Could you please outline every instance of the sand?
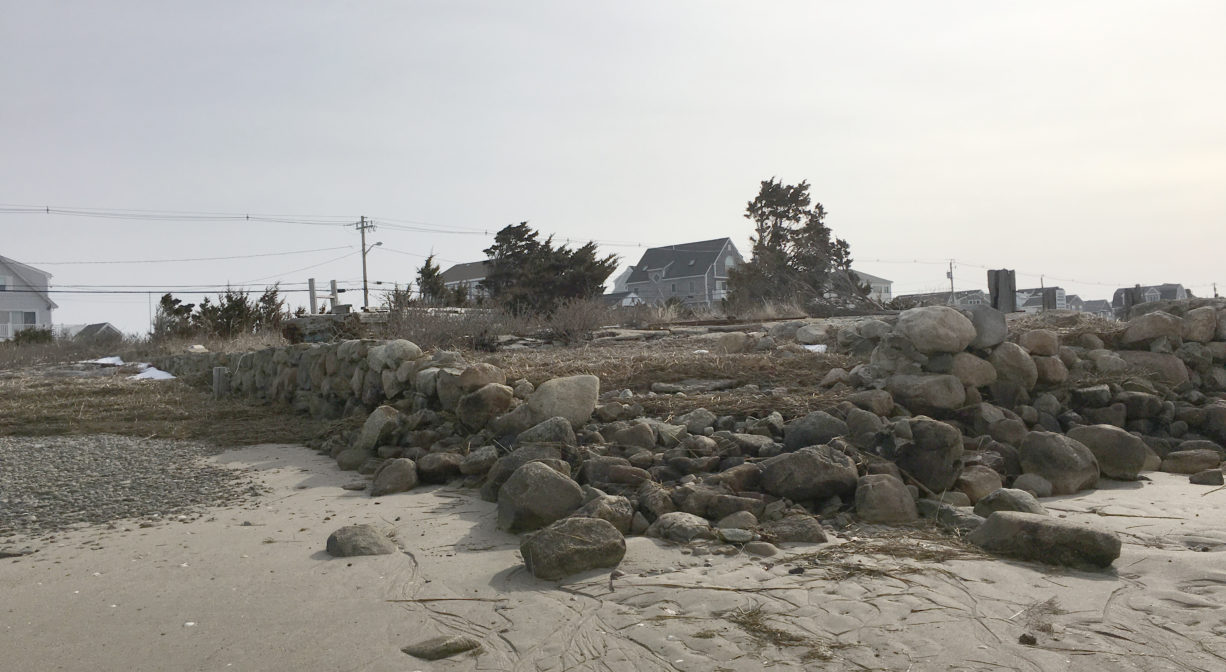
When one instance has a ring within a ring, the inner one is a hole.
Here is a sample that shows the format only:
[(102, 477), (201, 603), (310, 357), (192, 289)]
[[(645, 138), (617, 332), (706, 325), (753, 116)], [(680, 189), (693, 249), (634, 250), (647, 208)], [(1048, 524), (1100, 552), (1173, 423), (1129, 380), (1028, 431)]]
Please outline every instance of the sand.
[[(376, 499), (340, 487), (359, 478), (304, 447), (267, 445), (225, 453), (214, 462), (255, 472), (272, 492), (256, 505), (224, 509), (192, 522), (79, 529), (40, 546), (34, 555), (0, 561), (0, 670), (257, 670), (261, 671), (552, 670), (1035, 670), (1226, 670), (1226, 491), (1188, 484), (1184, 477), (1151, 472), (1149, 482), (1115, 483), (1082, 495), (1043, 500), (1054, 514), (1107, 526), (1123, 535), (1123, 554), (1107, 572), (1087, 572), (984, 557), (931, 562), (859, 553), (840, 558), (824, 546), (788, 545), (774, 558), (693, 554), (647, 538), (632, 538), (612, 591), (607, 571), (590, 572), (560, 583), (535, 580), (518, 558), (518, 537), (494, 529), (495, 507), (469, 491), (441, 485)], [(352, 523), (372, 523), (394, 533), (403, 553), (335, 560), (322, 551), (329, 532)], [(438, 634), (469, 634), (484, 644), (481, 652), (431, 662), (409, 657), (400, 648)], [(833, 540), (861, 550), (876, 543), (866, 537)], [(827, 549), (817, 564), (804, 556)]]

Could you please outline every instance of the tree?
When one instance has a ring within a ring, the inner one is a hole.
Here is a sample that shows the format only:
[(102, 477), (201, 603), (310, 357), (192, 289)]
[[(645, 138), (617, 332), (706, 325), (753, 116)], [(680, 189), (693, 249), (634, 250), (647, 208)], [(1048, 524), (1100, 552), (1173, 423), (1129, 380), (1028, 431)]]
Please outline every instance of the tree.
[(488, 260), (487, 276), (480, 283), (491, 299), (513, 313), (551, 314), (563, 300), (591, 298), (603, 292), (603, 284), (616, 267), (618, 260), (616, 255), (598, 256), (596, 243), (589, 242), (575, 249), (564, 246), (555, 247), (551, 237), (541, 242), (536, 231), (525, 222), (505, 227), (496, 234), (494, 244), (485, 250)]
[(417, 269), (417, 284), (423, 300), (432, 304), (445, 303), (447, 298), (447, 289), (443, 280), (440, 268), (434, 261), (434, 255), (430, 254), (426, 259), (423, 265)]
[(751, 261), (728, 272), (732, 303), (799, 300), (806, 303), (824, 296), (831, 286), (830, 273), (833, 268), (850, 269), (850, 250), (846, 241), (834, 237), (825, 223), (827, 213), (821, 203), (813, 204), (809, 194), (809, 185), (805, 180), (795, 185), (787, 185), (774, 178), (761, 182), (759, 194), (747, 204), (745, 217), (754, 221)]

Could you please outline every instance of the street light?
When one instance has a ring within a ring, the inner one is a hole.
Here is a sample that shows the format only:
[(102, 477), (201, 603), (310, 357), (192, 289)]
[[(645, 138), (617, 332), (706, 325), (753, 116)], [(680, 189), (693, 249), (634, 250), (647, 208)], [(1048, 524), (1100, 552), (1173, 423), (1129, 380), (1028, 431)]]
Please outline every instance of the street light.
[(363, 278), (363, 311), (367, 310), (369, 305), (367, 271), (366, 256), (371, 249), (383, 245), (381, 241), (373, 244), (368, 247), (364, 247), (362, 254)]

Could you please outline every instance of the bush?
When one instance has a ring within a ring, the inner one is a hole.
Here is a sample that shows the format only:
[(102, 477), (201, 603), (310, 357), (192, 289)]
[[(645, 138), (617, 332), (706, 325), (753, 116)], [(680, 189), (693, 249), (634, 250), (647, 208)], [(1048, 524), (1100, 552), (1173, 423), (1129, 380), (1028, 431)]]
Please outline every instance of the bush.
[(562, 302), (550, 317), (545, 320), (545, 327), (553, 337), (568, 343), (572, 343), (589, 338), (592, 332), (604, 326), (614, 323), (613, 312), (605, 302), (599, 299), (571, 299)]
[(54, 340), (52, 331), (48, 328), (32, 328), (21, 330), (15, 333), (12, 339), (12, 343), (17, 347), (35, 344), (50, 344)]
[(460, 348), (491, 351), (497, 348), (497, 337), (501, 334), (529, 334), (537, 327), (534, 320), (524, 317), (517, 317), (500, 310), (490, 309), (465, 309), (431, 308), (409, 305), (389, 313), (383, 336), (387, 338), (403, 338), (413, 342), (423, 349), (449, 349)]

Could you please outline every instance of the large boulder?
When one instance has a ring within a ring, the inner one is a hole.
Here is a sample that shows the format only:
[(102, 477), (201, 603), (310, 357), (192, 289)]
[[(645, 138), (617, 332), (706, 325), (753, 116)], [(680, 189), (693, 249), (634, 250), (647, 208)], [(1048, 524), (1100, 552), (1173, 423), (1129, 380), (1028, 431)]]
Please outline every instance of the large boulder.
[(379, 496), (407, 491), (415, 487), (418, 482), (418, 477), (415, 463), (411, 460), (406, 458), (395, 458), (387, 460), (380, 465), (375, 472), (371, 488), (371, 496)]
[(390, 554), (396, 552), (397, 548), (387, 535), (371, 525), (361, 524), (343, 527), (336, 530), (328, 538), (326, 544), (326, 552), (333, 557), (352, 557), (356, 556)]
[(520, 545), (520, 552), (526, 567), (537, 579), (558, 580), (579, 572), (600, 568), (615, 567), (620, 563), (626, 552), (625, 538), (609, 521), (597, 518), (574, 517), (561, 520), (527, 537)]
[(976, 464), (963, 469), (955, 484), (956, 489), (967, 495), (971, 503), (974, 504), (991, 493), (1002, 488), (1003, 484), (1000, 474), (991, 468), (981, 464)]
[(593, 375), (578, 375), (552, 379), (541, 384), (528, 398), (525, 405), (531, 411), (537, 422), (553, 417), (564, 417), (576, 428), (580, 427), (590, 419), (599, 396), (599, 378)]
[(760, 482), (763, 490), (769, 494), (790, 499), (794, 501), (826, 498), (837, 495), (841, 496), (849, 494), (855, 489), (857, 480), (857, 469), (855, 464), (848, 456), (825, 445), (799, 449), (791, 453), (785, 453), (762, 462)]
[(1055, 386), (1064, 383), (1070, 374), (1065, 364), (1058, 356), (1032, 356), (1037, 376), (1036, 382), (1045, 386)]
[(905, 484), (895, 476), (888, 474), (870, 474), (860, 478), (857, 485), (855, 495), (856, 512), (858, 517), (866, 522), (887, 524), (911, 522), (918, 518), (915, 501)]
[(978, 350), (987, 350), (1003, 342), (1008, 335), (1008, 331), (1004, 314), (1000, 311), (986, 305), (978, 305), (958, 308), (960, 311), (970, 319), (975, 329), (976, 335), (968, 347)]
[(1154, 311), (1135, 318), (1129, 321), (1124, 331), (1119, 338), (1120, 343), (1126, 347), (1145, 346), (1160, 338), (1165, 338), (1171, 341), (1181, 340), (1183, 330), (1181, 318), (1162, 311)]
[(938, 414), (947, 413), (961, 407), (966, 401), (966, 389), (956, 376), (945, 374), (933, 375), (894, 375), (886, 380), (885, 388), (899, 404), (913, 412)]
[(573, 446), (577, 445), (577, 439), (574, 431), (570, 423), (565, 417), (556, 416), (545, 420), (525, 430), (518, 435), (517, 440), (518, 444), (537, 443), (549, 443)]
[(562, 452), (556, 447), (543, 444), (530, 444), (518, 448), (510, 453), (497, 459), (489, 470), (480, 493), (482, 499), (489, 502), (498, 502), (499, 491), (508, 478), (520, 467), (530, 462), (537, 461), (560, 461)]
[(1144, 466), (1147, 453), (1146, 445), (1142, 439), (1118, 427), (1104, 424), (1075, 427), (1067, 432), (1068, 437), (1085, 445), (1093, 454), (1099, 465), (1101, 476), (1118, 480), (1135, 480)]
[(953, 355), (951, 374), (957, 378), (965, 387), (981, 387), (995, 382), (998, 375), (996, 369), (990, 362), (967, 352), (961, 352)]
[(503, 384), (489, 383), (460, 397), (457, 403), (455, 411), (457, 417), (464, 426), (473, 431), (477, 431), (485, 427), (493, 418), (506, 412), (514, 400), (514, 394), (513, 389)]
[(489, 363), (481, 362), (463, 369), (458, 378), (457, 383), (462, 391), (468, 393), (490, 384), (506, 385), (507, 379), (503, 370)]
[(938, 493), (950, 489), (956, 482), (962, 470), (963, 442), (961, 432), (952, 425), (920, 415), (908, 422), (913, 441), (902, 443), (895, 459), (896, 464), (930, 491)]
[(694, 514), (679, 511), (661, 514), (651, 525), (646, 532), (647, 536), (659, 538), (681, 543), (687, 543), (696, 539), (708, 539), (713, 538), (713, 533), (709, 523), (705, 518)]
[(1098, 464), (1092, 452), (1085, 445), (1064, 435), (1046, 431), (1031, 431), (1025, 438), (1018, 450), (1023, 472), (1037, 474), (1052, 483), (1052, 495), (1073, 494), (1081, 490), (1096, 487), (1100, 471)]
[(894, 332), (905, 337), (922, 353), (955, 353), (966, 349), (976, 337), (976, 330), (972, 321), (955, 309), (944, 306), (928, 306), (906, 310), (900, 314)]
[(1162, 460), (1160, 468), (1162, 472), (1185, 474), (1194, 474), (1205, 470), (1217, 468), (1222, 462), (1221, 456), (1217, 451), (1208, 449), (1194, 449), (1169, 452)]
[(1119, 352), (1118, 356), (1130, 366), (1142, 369), (1151, 372), (1155, 380), (1173, 386), (1188, 382), (1189, 378), (1188, 369), (1184, 362), (1175, 355), (1145, 351), (1124, 350)]
[(402, 414), (395, 407), (385, 405), (377, 408), (369, 415), (363, 425), (358, 438), (352, 447), (356, 449), (370, 451), (390, 441), (401, 426)]
[(998, 511), (991, 514), (986, 521), (969, 535), (968, 540), (989, 552), (1025, 560), (1050, 564), (1073, 566), (1108, 567), (1120, 555), (1121, 541), (1114, 532), (1089, 525), (1043, 515), (1009, 511)]
[(793, 451), (804, 447), (825, 444), (835, 437), (848, 435), (848, 427), (845, 422), (823, 411), (816, 411), (795, 420), (784, 427), (784, 441), (785, 449)]
[(1018, 339), (1018, 344), (1033, 355), (1042, 356), (1056, 356), (1059, 352), (1059, 337), (1056, 332), (1046, 329), (1034, 329), (1022, 333)]
[(443, 451), (425, 454), (416, 461), (417, 475), (423, 483), (444, 484), (461, 475), (461, 466), (465, 460), (465, 456), (454, 452)]
[(1218, 316), (1217, 309), (1212, 306), (1203, 306), (1188, 311), (1183, 317), (1182, 332), (1183, 341), (1190, 341), (1200, 343), (1207, 343), (1213, 340), (1218, 330)]
[(762, 533), (763, 537), (775, 543), (795, 542), (800, 543), (824, 543), (829, 540), (819, 520), (815, 517), (810, 515), (797, 514), (785, 516), (781, 519), (767, 522), (762, 527)]
[(582, 488), (572, 480), (540, 462), (530, 462), (518, 468), (498, 491), (497, 527), (512, 532), (518, 532), (539, 529), (569, 515), (583, 504)]
[(976, 514), (985, 518), (998, 511), (1014, 511), (1042, 515), (1047, 515), (1047, 511), (1030, 491), (1013, 488), (999, 488), (976, 502), (973, 509)]
[(1014, 343), (1005, 342), (998, 345), (991, 353), (989, 360), (996, 370), (999, 379), (1015, 383), (1028, 390), (1034, 387), (1038, 379), (1038, 371), (1035, 362), (1022, 347)]
[(617, 530), (624, 535), (630, 532), (635, 510), (633, 505), (627, 498), (619, 496), (603, 495), (595, 498), (585, 503), (570, 516), (577, 517), (599, 518), (612, 523)]

